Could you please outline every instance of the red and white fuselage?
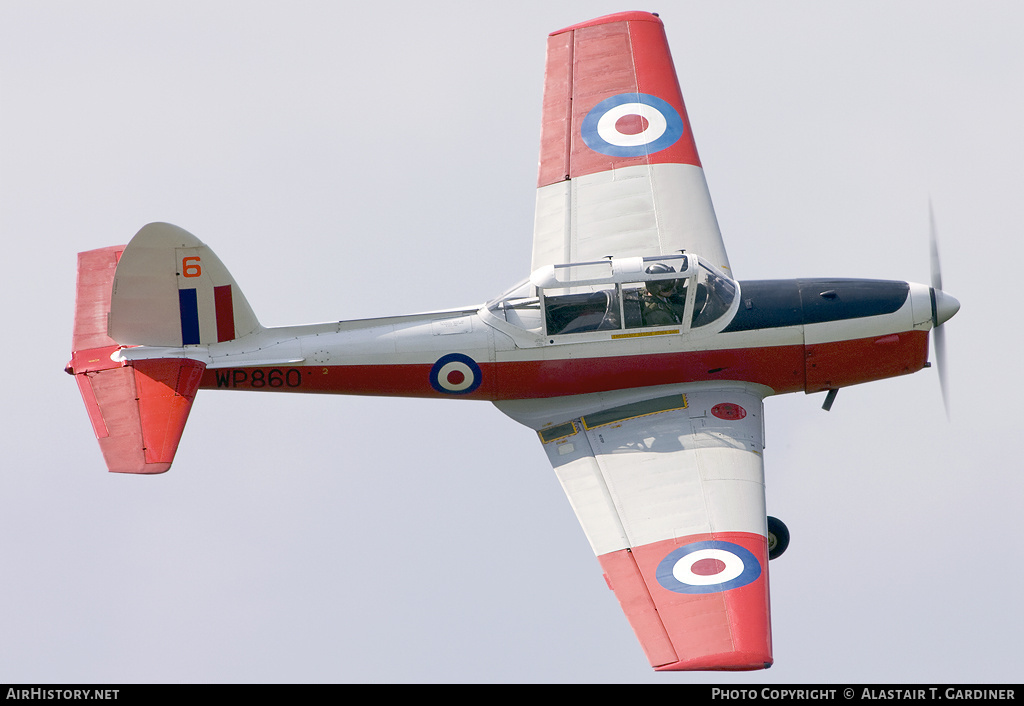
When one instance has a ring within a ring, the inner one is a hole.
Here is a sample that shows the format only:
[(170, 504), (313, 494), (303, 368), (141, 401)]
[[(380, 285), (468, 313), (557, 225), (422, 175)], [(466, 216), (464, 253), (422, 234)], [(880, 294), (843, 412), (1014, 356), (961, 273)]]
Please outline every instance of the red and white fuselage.
[(765, 386), (773, 394), (822, 391), (922, 370), (928, 359), (928, 333), (933, 324), (932, 293), (928, 285), (870, 280), (817, 280), (741, 281), (726, 313), (706, 327), (685, 330), (680, 325), (608, 329), (559, 334), (522, 328), (502, 317), (499, 305), (382, 318), (264, 329), (251, 336), (197, 348), (140, 347), (119, 349), (117, 360), (179, 357), (205, 364), (200, 389), (275, 391), (448, 398), (498, 401), (583, 394), (658, 385), (707, 381), (738, 381)]

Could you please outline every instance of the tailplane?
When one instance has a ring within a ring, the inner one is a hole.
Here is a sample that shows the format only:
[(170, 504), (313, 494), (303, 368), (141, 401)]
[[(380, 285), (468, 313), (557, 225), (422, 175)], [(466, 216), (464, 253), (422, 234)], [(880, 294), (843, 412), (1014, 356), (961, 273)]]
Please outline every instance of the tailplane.
[[(163, 473), (170, 468), (206, 363), (186, 357), (190, 347), (229, 341), (261, 330), (259, 323), (234, 280), (212, 250), (188, 232), (166, 223), (145, 225), (127, 246), (116, 246), (79, 253), (71, 363), (65, 370), (74, 375), (109, 470), (115, 472), (145, 474)], [(124, 347), (142, 345), (176, 348), (165, 357), (122, 362), (112, 357)]]

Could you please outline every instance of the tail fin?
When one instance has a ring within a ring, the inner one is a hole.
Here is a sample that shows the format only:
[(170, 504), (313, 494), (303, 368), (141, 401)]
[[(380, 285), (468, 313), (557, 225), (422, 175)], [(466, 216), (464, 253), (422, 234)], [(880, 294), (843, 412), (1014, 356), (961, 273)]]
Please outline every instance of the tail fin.
[(142, 228), (125, 249), (115, 271), (110, 309), (109, 335), (121, 345), (171, 346), (203, 345), (231, 340), (257, 331), (260, 327), (255, 315), (228, 271), (211, 249), (187, 231), (167, 223), (153, 223)]
[(171, 465), (206, 364), (183, 357), (160, 358), (119, 363), (110, 356), (126, 345), (168, 346), (178, 348), (230, 340), (260, 330), (257, 319), (225, 267), (210, 249), (184, 230), (168, 224), (157, 223), (145, 226), (127, 246), (116, 246), (79, 253), (72, 360), (65, 371), (74, 375), (110, 472), (151, 474), (165, 472)]

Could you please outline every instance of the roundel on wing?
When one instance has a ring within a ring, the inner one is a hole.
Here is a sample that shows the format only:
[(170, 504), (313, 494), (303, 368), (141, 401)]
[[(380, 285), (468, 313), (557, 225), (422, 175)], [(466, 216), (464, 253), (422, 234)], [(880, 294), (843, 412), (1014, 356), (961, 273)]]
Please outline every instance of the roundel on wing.
[(614, 157), (636, 157), (661, 151), (676, 143), (685, 131), (683, 120), (673, 106), (664, 100), (653, 95), (640, 93), (623, 93), (608, 98), (600, 102), (591, 109), (581, 124), (581, 136), (584, 142), (591, 150)]
[(656, 578), (661, 586), (676, 593), (697, 594), (721, 592), (744, 586), (753, 582), (761, 575), (761, 565), (752, 552), (734, 543), (717, 540), (708, 540), (691, 543), (677, 548), (664, 557), (657, 567)]
[(721, 403), (714, 406), (711, 411), (715, 417), (726, 420), (737, 420), (745, 418), (747, 414), (746, 410), (740, 405), (733, 403)]
[(469, 356), (459, 353), (452, 353), (443, 356), (435, 362), (430, 372), (430, 384), (436, 391), (446, 394), (469, 394), (478, 388), (482, 381), (481, 371), (477, 363)]

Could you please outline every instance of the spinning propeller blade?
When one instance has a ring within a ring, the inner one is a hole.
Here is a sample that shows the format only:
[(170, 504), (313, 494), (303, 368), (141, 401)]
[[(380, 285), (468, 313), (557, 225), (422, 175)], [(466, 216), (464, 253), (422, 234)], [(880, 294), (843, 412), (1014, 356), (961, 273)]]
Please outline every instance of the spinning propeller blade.
[(942, 325), (959, 311), (960, 304), (955, 298), (942, 291), (942, 277), (934, 214), (931, 202), (929, 200), (931, 289), (932, 307), (933, 340), (936, 364), (938, 370), (941, 392), (948, 419), (950, 413), (948, 385), (945, 335)]

